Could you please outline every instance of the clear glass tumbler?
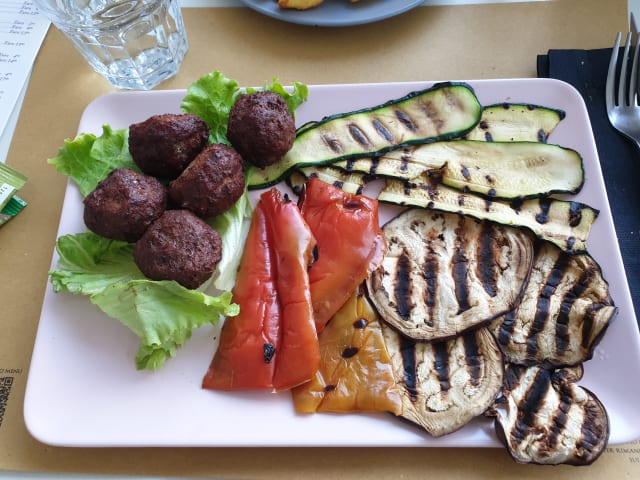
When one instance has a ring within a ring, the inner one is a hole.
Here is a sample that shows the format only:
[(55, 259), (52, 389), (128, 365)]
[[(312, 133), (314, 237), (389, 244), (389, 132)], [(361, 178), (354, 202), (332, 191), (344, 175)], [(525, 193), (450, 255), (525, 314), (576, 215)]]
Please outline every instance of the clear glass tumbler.
[(150, 89), (177, 73), (188, 47), (187, 37), (178, 0), (34, 0), (39, 9), (60, 31), (64, 33), (95, 70), (106, 78), (113, 86), (123, 89)]

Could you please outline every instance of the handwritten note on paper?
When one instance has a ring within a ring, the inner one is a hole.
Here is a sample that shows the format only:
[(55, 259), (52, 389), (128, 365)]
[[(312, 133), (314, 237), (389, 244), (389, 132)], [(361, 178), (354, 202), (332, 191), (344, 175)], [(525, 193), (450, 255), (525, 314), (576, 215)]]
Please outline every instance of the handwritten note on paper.
[(35, 58), (50, 24), (44, 16), (40, 15), (34, 3), (29, 0), (1, 0), (0, 5), (0, 135), (4, 131), (10, 116), (28, 78)]

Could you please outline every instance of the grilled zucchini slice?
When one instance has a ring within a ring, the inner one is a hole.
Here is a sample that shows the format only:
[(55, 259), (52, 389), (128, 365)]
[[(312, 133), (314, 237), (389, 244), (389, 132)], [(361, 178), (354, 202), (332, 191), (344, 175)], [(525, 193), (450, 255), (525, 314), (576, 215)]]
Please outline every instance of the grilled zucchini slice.
[(617, 312), (609, 293), (609, 288), (596, 261), (587, 253), (571, 255), (544, 241), (537, 248), (531, 275), (522, 300), (515, 310), (496, 320), (492, 327), (507, 361), (524, 365), (538, 364), (549, 367), (560, 367), (577, 365), (592, 358), (594, 349)]
[(538, 105), (519, 103), (501, 103), (484, 107), (481, 120), (475, 128), (465, 135), (465, 139), (488, 141), (530, 141), (546, 143), (549, 136), (560, 122), (566, 117), (565, 111)]
[(480, 326), (513, 309), (520, 299), (533, 261), (533, 246), (531, 238), (524, 230), (514, 229), (456, 214), (434, 212), (423, 209), (408, 209), (383, 226), (383, 233), (387, 247), (382, 264), (371, 275), (367, 281), (369, 296), (383, 319), (408, 337), (421, 340), (434, 340), (451, 338), (471, 328)]
[(405, 180), (409, 180), (434, 170), (440, 170), (441, 182), (456, 189), (478, 193), (493, 198), (532, 198), (558, 193), (577, 193), (584, 184), (584, 171), (582, 157), (574, 150), (556, 145), (534, 142), (492, 142), (465, 140), (436, 142), (387, 152), (374, 158), (339, 161), (334, 165), (349, 172), (356, 172)]
[(438, 437), (457, 430), (482, 413), (493, 404), (502, 384), (504, 367), (501, 355), (494, 338), (486, 329), (480, 329), (462, 335), (448, 341), (422, 342), (406, 338), (393, 328), (382, 323), (383, 332), (396, 382), (400, 389), (403, 407), (400, 416), (419, 425), (432, 435)]
[(515, 202), (510, 202), (488, 199), (468, 194), (446, 186), (435, 184), (425, 177), (409, 182), (388, 179), (385, 186), (378, 195), (378, 200), (399, 205), (420, 207), (434, 210), (464, 214), (478, 219), (489, 220), (502, 224), (527, 228), (540, 238), (551, 242), (567, 252), (574, 253), (587, 251), (586, 241), (593, 223), (600, 212), (587, 205), (573, 201), (567, 201), (546, 197)]
[(298, 132), (292, 149), (276, 164), (262, 169), (254, 168), (248, 174), (247, 184), (250, 189), (265, 188), (278, 182), (294, 168), (303, 166), (329, 164), (339, 160), (373, 155), (402, 146), (460, 137), (473, 128), (480, 119), (482, 108), (472, 88), (465, 83), (444, 82), (373, 107), (327, 117), (315, 123), (306, 123)]
[(303, 167), (290, 173), (286, 180), (287, 185), (297, 194), (299, 195), (308, 179), (313, 178), (318, 178), (323, 181), (343, 190), (348, 193), (360, 195), (363, 191), (370, 179), (365, 175), (357, 173), (347, 173), (340, 169), (330, 166), (316, 167), (313, 166), (309, 167)]
[(594, 462), (606, 448), (610, 431), (608, 415), (604, 406), (592, 392), (571, 381), (572, 373), (565, 374), (564, 370), (548, 370), (539, 366), (528, 367), (509, 365), (506, 371), (502, 397), (493, 411), (495, 415), (495, 428), (497, 435), (515, 461), (520, 463), (588, 465)]

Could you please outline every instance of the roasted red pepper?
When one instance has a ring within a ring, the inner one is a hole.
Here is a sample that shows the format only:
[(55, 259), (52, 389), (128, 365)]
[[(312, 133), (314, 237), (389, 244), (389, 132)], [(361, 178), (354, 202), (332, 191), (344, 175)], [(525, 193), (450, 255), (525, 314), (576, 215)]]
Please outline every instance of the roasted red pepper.
[(221, 333), (220, 343), (203, 381), (203, 388), (224, 390), (261, 389), (285, 390), (309, 380), (318, 369), (320, 358), (309, 287), (308, 270), (312, 257), (315, 241), (296, 204), (281, 196), (279, 190), (273, 189), (262, 194), (254, 212), (233, 292), (233, 300), (240, 305), (240, 315), (226, 320)]
[(255, 389), (271, 388), (275, 370), (274, 353), (279, 340), (280, 316), (280, 308), (277, 299), (275, 279), (275, 265), (272, 258), (272, 251), (269, 245), (266, 217), (262, 207), (258, 204), (253, 214), (238, 272), (236, 283), (233, 289), (233, 299), (241, 308), (238, 316), (226, 319), (222, 329), (218, 348), (203, 381), (203, 388), (222, 390)]
[(277, 275), (276, 279), (278, 298), (282, 309), (280, 327), (280, 344), (276, 351), (276, 368), (272, 385), (277, 390), (287, 389), (309, 380), (318, 369), (320, 360), (319, 347), (311, 303), (308, 270), (311, 263), (316, 242), (297, 205), (293, 202), (282, 198), (278, 190), (273, 189), (262, 194), (260, 200), (267, 217), (267, 225), (271, 226), (271, 236)]
[(385, 249), (384, 238), (379, 224), (378, 201), (365, 196), (349, 194), (334, 186), (313, 177), (307, 183), (301, 199), (301, 211), (317, 242), (317, 258), (309, 272), (309, 277), (316, 328), (320, 332), (329, 320), (340, 308), (368, 275), (381, 263)]

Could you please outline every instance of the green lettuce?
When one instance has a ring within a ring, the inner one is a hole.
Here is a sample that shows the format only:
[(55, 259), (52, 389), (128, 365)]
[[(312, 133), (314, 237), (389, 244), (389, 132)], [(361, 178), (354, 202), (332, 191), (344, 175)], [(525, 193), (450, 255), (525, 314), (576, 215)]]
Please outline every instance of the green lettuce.
[(186, 113), (195, 114), (205, 121), (210, 130), (210, 143), (219, 143), (230, 144), (226, 137), (228, 116), (239, 90), (238, 84), (235, 80), (229, 79), (221, 73), (216, 71), (203, 76), (191, 84), (188, 88), (186, 94), (181, 103), (182, 110)]
[(250, 223), (253, 210), (249, 197), (248, 192), (245, 187), (245, 191), (238, 201), (228, 210), (222, 214), (212, 218), (208, 223), (221, 235), (222, 243), (222, 256), (217, 266), (217, 275), (214, 280), (214, 287), (222, 291), (231, 290), (235, 283), (236, 276), (243, 250), (243, 248)]
[(79, 134), (74, 140), (65, 140), (64, 145), (59, 151), (57, 156), (49, 159), (48, 163), (54, 166), (58, 172), (71, 178), (77, 185), (82, 195), (85, 196), (89, 193), (113, 170), (117, 168), (129, 168), (139, 172), (139, 168), (133, 161), (128, 149), (128, 129), (113, 130), (110, 126), (104, 125), (101, 137), (93, 134)]
[(141, 344), (135, 359), (137, 369), (147, 369), (154, 370), (162, 366), (168, 358), (175, 356), (176, 352), (192, 334), (192, 330), (208, 324), (215, 325), (221, 316), (236, 316), (239, 312), (239, 307), (231, 302), (231, 292), (225, 292), (218, 296), (211, 296), (197, 290), (190, 290), (173, 281), (129, 280), (131, 281), (114, 283), (102, 291), (91, 295), (90, 300), (109, 316), (118, 320), (130, 329), (140, 338)]
[(197, 290), (190, 290), (173, 281), (153, 281), (145, 278), (132, 260), (133, 244), (103, 238), (90, 232), (61, 236), (55, 244), (60, 258), (56, 269), (49, 272), (54, 291), (87, 295), (93, 303), (109, 316), (119, 321), (138, 336), (141, 344), (136, 359), (136, 368), (154, 370), (162, 366), (166, 359), (175, 356), (177, 349), (192, 335), (192, 330), (208, 324), (215, 325), (221, 316), (233, 316), (238, 314), (240, 308), (231, 301), (231, 292), (225, 292), (218, 296), (211, 296)]
[(140, 271), (133, 260), (132, 254), (134, 245), (129, 243), (105, 238), (90, 232), (75, 234), (70, 234), (59, 237), (56, 243), (56, 249), (59, 259), (55, 269), (49, 272), (50, 279), (54, 292), (68, 292), (74, 294), (91, 295), (102, 291), (113, 283), (122, 283), (134, 279), (145, 279), (144, 275)]

